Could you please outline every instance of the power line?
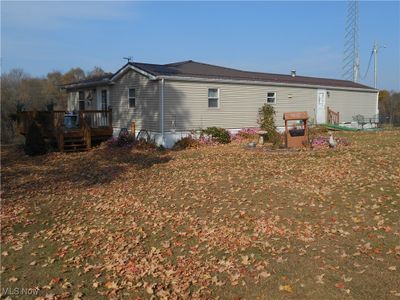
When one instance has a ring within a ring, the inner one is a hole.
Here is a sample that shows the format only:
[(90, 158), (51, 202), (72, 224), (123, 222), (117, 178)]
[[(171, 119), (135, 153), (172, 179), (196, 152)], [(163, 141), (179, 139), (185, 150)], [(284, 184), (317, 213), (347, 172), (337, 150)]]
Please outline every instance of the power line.
[(369, 71), (370, 67), (370, 66), (374, 52), (374, 50), (372, 50), (370, 56), (367, 69), (364, 76), (363, 75), (362, 79), (365, 79)]

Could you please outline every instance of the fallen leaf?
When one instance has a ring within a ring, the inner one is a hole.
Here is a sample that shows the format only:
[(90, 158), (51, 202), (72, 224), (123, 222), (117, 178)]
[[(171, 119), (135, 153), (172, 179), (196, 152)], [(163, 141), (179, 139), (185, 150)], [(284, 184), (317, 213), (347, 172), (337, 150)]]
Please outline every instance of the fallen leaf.
[(293, 293), (292, 287), (289, 285), (280, 285), (279, 287), (279, 291), (284, 291), (289, 293)]
[(336, 283), (335, 286), (335, 287), (339, 289), (343, 289), (345, 286), (346, 285), (342, 282), (338, 282), (340, 283)]
[(241, 256), (242, 262), (242, 264), (247, 265), (251, 264), (250, 263), (249, 258), (247, 255), (243, 255)]
[(326, 275), (324, 274), (320, 274), (322, 275), (318, 275), (316, 276), (317, 280), (316, 283), (320, 284), (324, 284), (323, 277)]
[(269, 273), (265, 271), (263, 273), (262, 271), (259, 275), (260, 277), (267, 278), (271, 276), (271, 273)]
[(118, 285), (113, 281), (111, 281), (113, 282), (109, 281), (105, 283), (105, 287), (109, 289), (118, 289)]
[(83, 293), (81, 292), (77, 292), (74, 296), (73, 300), (81, 300), (83, 296)]

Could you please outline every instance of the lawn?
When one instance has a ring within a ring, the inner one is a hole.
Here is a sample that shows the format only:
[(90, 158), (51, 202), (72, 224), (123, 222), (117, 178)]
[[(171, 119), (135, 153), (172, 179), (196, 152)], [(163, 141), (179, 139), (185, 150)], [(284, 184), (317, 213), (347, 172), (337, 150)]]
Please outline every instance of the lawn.
[(246, 149), (243, 144), (236, 143), (185, 150), (164, 152), (101, 148), (78, 154), (54, 153), (32, 159), (15, 147), (2, 148), (1, 267), (1, 284), (3, 297), (34, 299), (97, 299), (101, 298), (146, 299), (152, 297), (163, 299), (179, 298), (244, 299), (400, 299), (400, 131), (342, 133), (352, 144), (338, 148), (301, 151), (266, 151), (262, 149)]

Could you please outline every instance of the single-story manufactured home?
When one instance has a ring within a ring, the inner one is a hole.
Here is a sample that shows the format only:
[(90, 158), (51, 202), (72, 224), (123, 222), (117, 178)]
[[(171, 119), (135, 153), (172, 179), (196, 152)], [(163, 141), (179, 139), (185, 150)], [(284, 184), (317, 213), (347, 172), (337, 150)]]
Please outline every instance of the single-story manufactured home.
[(153, 64), (134, 62), (129, 62), (115, 73), (92, 79), (72, 83), (64, 86), (68, 94), (68, 111), (103, 110), (112, 108), (112, 127), (115, 135), (123, 128), (130, 129), (133, 121), (137, 130), (147, 130), (155, 139), (157, 143), (169, 147), (187, 132), (213, 126), (221, 127), (232, 130), (257, 126), (258, 109), (265, 103), (273, 105), (277, 113), (276, 118), (277, 126), (283, 126), (283, 113), (294, 111), (306, 111), (310, 117), (311, 121), (317, 124), (328, 122), (328, 110), (339, 113), (340, 122), (351, 122), (356, 115), (370, 117), (378, 115), (378, 90), (358, 83), (342, 80), (300, 76), (294, 71), (287, 75), (245, 71), (197, 62), (191, 60), (167, 64)]

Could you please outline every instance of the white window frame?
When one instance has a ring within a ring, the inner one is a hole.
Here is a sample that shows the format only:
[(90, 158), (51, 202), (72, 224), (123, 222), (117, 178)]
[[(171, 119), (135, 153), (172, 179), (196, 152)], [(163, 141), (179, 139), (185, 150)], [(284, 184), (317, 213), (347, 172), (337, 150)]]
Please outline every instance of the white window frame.
[[(128, 107), (131, 109), (133, 109), (137, 107), (137, 98), (136, 93), (137, 95), (137, 89), (134, 87), (129, 87), (128, 90)], [(130, 90), (134, 90), (135, 92), (134, 91), (135, 96), (133, 97), (130, 96)], [(135, 105), (133, 106), (129, 105), (131, 104), (131, 99), (133, 99)]]
[[(269, 104), (276, 104), (277, 100), (277, 92), (273, 91), (268, 91), (266, 94), (266, 103)], [(274, 96), (269, 96), (269, 94), (272, 94), (273, 92)], [(273, 102), (270, 102), (269, 99), (273, 99)]]
[[(208, 102), (207, 100), (207, 105), (209, 109), (219, 109), (220, 107), (220, 88), (219, 88), (212, 87), (207, 89), (207, 93), (208, 99), (207, 97)], [(212, 90), (210, 89), (217, 90), (217, 97), (209, 97), (208, 94), (209, 94), (209, 90)], [(217, 102), (217, 106), (215, 107), (210, 107), (209, 104), (210, 99), (215, 100), (216, 98)]]
[[(109, 96), (108, 89), (104, 88), (100, 90), (100, 109), (103, 110), (108, 110), (109, 104), (110, 106), (109, 101)], [(103, 97), (103, 92), (105, 92), (105, 96), (106, 96), (105, 100), (105, 104), (106, 104), (104, 108)]]
[[(83, 103), (83, 107), (85, 111), (87, 105), (86, 104), (85, 94), (85, 90), (78, 90), (77, 94), (78, 102), (78, 108), (80, 112), (81, 108), (81, 102)], [(81, 97), (82, 94), (82, 99)]]

